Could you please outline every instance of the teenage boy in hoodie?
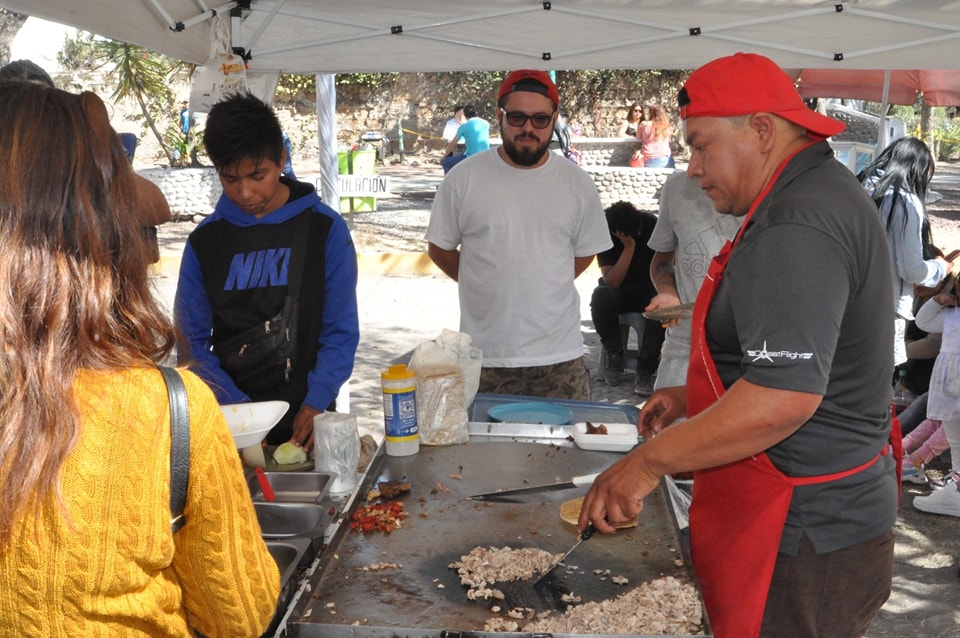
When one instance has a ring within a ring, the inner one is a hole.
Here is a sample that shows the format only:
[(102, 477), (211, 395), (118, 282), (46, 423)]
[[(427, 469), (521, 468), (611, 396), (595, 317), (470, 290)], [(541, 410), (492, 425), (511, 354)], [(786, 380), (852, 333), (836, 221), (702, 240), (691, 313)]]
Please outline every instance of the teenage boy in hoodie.
[[(229, 96), (209, 111), (204, 134), (204, 146), (218, 173), (223, 191), (213, 214), (203, 220), (191, 234), (185, 246), (175, 300), (175, 315), (183, 335), (178, 351), (181, 362), (192, 359), (197, 371), (213, 389), (222, 404), (272, 400), (289, 401), (291, 408), (267, 436), (267, 443), (277, 444), (290, 440), (309, 449), (312, 445), (314, 415), (334, 408), (335, 397), (352, 372), (359, 335), (356, 293), (357, 261), (351, 236), (342, 216), (322, 203), (313, 186), (282, 176), (285, 154), (280, 123), (269, 106), (248, 93)], [(279, 315), (299, 271), (295, 338), (296, 348), (287, 368), (278, 376), (272, 365), (250, 372), (229, 365), (225, 345), (238, 335)]]

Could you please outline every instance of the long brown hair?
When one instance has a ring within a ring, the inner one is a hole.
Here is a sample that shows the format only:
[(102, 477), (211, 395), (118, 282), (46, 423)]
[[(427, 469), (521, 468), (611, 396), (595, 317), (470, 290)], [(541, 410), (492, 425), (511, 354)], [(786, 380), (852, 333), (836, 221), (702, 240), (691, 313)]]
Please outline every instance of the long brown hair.
[(649, 105), (647, 109), (648, 120), (652, 123), (651, 128), (654, 139), (658, 140), (664, 137), (671, 135), (671, 124), (666, 112), (660, 105)]
[(174, 327), (153, 297), (148, 280), (145, 244), (135, 210), (133, 175), (102, 101), (91, 92), (77, 95), (31, 83), (5, 82), (0, 88), (0, 254), (0, 552), (8, 544), (14, 521), (50, 493), (60, 501), (59, 485), (60, 471), (82, 428), (73, 397), (72, 385), (79, 369), (109, 370), (153, 366), (171, 352), (175, 339)]

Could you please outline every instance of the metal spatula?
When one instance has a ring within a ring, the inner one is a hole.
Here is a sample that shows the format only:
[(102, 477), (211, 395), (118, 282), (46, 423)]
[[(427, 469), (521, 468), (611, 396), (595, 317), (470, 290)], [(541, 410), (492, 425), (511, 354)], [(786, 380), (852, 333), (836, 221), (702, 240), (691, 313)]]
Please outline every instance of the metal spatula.
[(508, 609), (532, 609), (538, 612), (545, 611), (559, 611), (565, 608), (564, 595), (568, 591), (557, 579), (549, 578), (557, 567), (585, 540), (591, 537), (596, 530), (591, 523), (579, 536), (573, 547), (568, 551), (546, 571), (531, 586), (528, 581), (500, 582), (495, 586), (504, 593), (504, 603)]
[(571, 553), (579, 547), (582, 542), (592, 537), (597, 530), (591, 522), (578, 536), (576, 543), (557, 561), (547, 571), (542, 574), (538, 580), (534, 582), (533, 587), (537, 591), (542, 592), (550, 576), (560, 565), (564, 563)]

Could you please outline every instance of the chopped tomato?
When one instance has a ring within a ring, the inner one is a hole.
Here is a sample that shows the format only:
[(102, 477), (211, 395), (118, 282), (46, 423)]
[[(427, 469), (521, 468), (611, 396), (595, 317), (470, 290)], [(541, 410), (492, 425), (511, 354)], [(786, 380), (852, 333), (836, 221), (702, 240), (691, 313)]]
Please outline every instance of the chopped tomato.
[(401, 520), (408, 515), (404, 508), (403, 503), (394, 501), (379, 503), (358, 507), (351, 516), (350, 529), (365, 532), (380, 531), (390, 533), (393, 529), (401, 527)]

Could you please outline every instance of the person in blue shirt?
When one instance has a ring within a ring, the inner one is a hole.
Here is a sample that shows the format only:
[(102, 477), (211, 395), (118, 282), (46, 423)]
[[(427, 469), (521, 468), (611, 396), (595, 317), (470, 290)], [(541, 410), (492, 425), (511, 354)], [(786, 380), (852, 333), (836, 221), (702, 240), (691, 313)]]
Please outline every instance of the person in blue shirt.
[(282, 132), (284, 151), (285, 149), (285, 161), (282, 174), (292, 180), (297, 180), (297, 177), (292, 166), (292, 143), (285, 131)]
[[(466, 104), (463, 108), (464, 115), (467, 119), (461, 124), (453, 138), (448, 143), (444, 151), (444, 156), (441, 163), (445, 174), (457, 164), (469, 156), (490, 148), (489, 137), (490, 123), (478, 116), (475, 106)], [(466, 145), (464, 154), (453, 154), (461, 137)]]
[[(184, 249), (174, 307), (175, 317), (183, 335), (177, 348), (181, 362), (191, 361), (195, 371), (211, 386), (221, 404), (274, 400), (288, 401), (292, 407), (267, 436), (267, 443), (278, 444), (290, 440), (309, 449), (312, 445), (314, 416), (332, 408), (341, 386), (351, 375), (359, 337), (357, 302), (357, 257), (347, 225), (339, 214), (322, 203), (313, 186), (281, 175), (285, 155), (280, 124), (270, 107), (252, 95), (243, 93), (231, 96), (210, 109), (204, 133), (205, 148), (218, 173), (223, 190), (213, 214), (203, 220), (190, 235)], [(296, 346), (293, 355), (252, 370), (227, 347), (241, 334), (287, 313), (289, 298), (296, 300), (295, 321), (284, 321)], [(294, 278), (299, 277), (299, 291), (292, 291)]]
[(179, 112), (180, 129), (186, 139), (190, 132), (191, 124), (191, 113), (187, 101), (185, 100), (181, 102), (181, 109)]

